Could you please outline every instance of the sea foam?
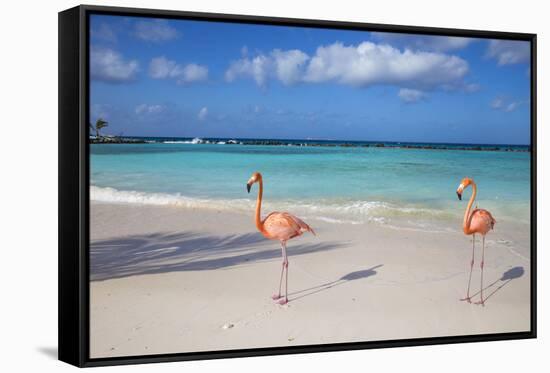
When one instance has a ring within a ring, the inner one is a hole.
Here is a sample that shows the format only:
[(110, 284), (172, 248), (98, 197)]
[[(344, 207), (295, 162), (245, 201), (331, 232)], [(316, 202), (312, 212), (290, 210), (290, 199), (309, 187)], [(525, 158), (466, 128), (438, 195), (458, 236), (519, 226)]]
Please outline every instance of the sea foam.
[[(263, 206), (264, 214), (273, 211), (287, 211), (308, 220), (313, 219), (333, 224), (359, 224), (372, 223), (380, 225), (389, 225), (394, 224), (412, 226), (423, 228), (433, 225), (425, 223), (425, 219), (433, 221), (449, 218), (445, 212), (423, 208), (411, 207), (403, 207), (386, 202), (376, 201), (351, 201), (347, 202), (322, 200), (314, 201), (280, 200), (264, 201)], [(180, 194), (154, 193), (135, 191), (118, 190), (110, 187), (92, 186), (90, 188), (90, 200), (98, 202), (182, 207), (245, 213), (251, 213), (255, 207), (255, 198), (245, 199), (209, 199), (185, 196)]]
[[(111, 203), (137, 204), (144, 205), (171, 206), (190, 208), (219, 209), (234, 209), (243, 203), (248, 207), (253, 206), (252, 202), (247, 200), (216, 200), (196, 198), (189, 197), (178, 194), (158, 193), (149, 193), (137, 191), (129, 191), (119, 190), (109, 187), (100, 187), (91, 185), (90, 188), (90, 197), (91, 201)], [(241, 207), (241, 211), (246, 211), (246, 207)]]

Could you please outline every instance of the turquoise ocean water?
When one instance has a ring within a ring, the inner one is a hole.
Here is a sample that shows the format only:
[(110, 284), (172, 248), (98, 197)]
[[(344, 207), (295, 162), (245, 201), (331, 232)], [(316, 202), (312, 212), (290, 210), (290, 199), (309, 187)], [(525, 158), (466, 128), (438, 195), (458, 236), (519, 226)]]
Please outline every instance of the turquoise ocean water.
[(225, 140), (211, 143), (188, 139), (141, 144), (91, 144), (91, 200), (107, 202), (167, 205), (248, 212), (252, 213), (257, 191), (256, 185), (249, 195), (246, 191), (246, 182), (254, 171), (262, 172), (264, 179), (264, 211), (289, 211), (307, 219), (316, 219), (336, 224), (381, 224), (430, 230), (458, 228), (471, 191), (466, 192), (462, 201), (458, 201), (455, 191), (464, 176), (472, 177), (478, 185), (477, 206), (490, 210), (498, 221), (514, 221), (528, 225), (530, 216), (530, 152), (417, 149), (389, 147), (296, 146), (293, 142), (281, 146), (228, 144)]

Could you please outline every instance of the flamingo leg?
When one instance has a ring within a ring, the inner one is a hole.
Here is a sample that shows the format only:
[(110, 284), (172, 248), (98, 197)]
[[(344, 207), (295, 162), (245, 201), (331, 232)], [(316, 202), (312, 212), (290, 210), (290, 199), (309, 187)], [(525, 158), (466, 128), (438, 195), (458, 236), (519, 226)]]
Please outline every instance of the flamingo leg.
[(485, 235), (481, 236), (483, 237), (482, 242), (483, 242), (482, 249), (482, 257), (480, 266), (481, 268), (481, 282), (480, 301), (478, 302), (476, 302), (476, 304), (480, 304), (483, 306), (485, 305), (485, 301), (483, 295), (483, 282), (484, 262), (484, 257), (485, 239)]
[(281, 249), (283, 261), (282, 262), (280, 278), (279, 284), (279, 288), (278, 293), (273, 295), (272, 298), (273, 300), (277, 300), (281, 298), (281, 290), (283, 275), (285, 268), (285, 251), (284, 244), (285, 243), (281, 242)]
[(285, 274), (285, 297), (277, 302), (282, 305), (289, 303), (288, 302), (288, 263), (289, 265), (286, 249), (286, 242), (284, 242), (282, 246), (283, 248), (283, 268), (286, 269)]
[(465, 298), (459, 299), (462, 301), (466, 301), (469, 303), (471, 303), (470, 293), (470, 289), (472, 274), (473, 267), (474, 263), (475, 243), (475, 234), (473, 234), (472, 245), (472, 256), (470, 264), (470, 271), (468, 285), (467, 290), (467, 294)]

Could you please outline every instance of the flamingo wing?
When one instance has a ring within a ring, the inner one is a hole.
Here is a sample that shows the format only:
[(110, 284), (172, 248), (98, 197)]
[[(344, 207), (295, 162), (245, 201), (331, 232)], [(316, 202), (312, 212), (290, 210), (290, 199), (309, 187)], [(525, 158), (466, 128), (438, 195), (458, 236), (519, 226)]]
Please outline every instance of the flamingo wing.
[(477, 209), (477, 208), (472, 211), (471, 216), (471, 222), (474, 223), (478, 223), (487, 227), (487, 231), (490, 230), (494, 229), (494, 224), (495, 226), (496, 221), (490, 212), (484, 209)]
[(263, 223), (265, 231), (269, 234), (270, 237), (281, 240), (287, 240), (300, 235), (307, 231), (314, 233), (313, 229), (300, 219), (286, 212), (273, 212), (264, 219)]
[(302, 233), (306, 232), (310, 232), (314, 235), (316, 235), (316, 234), (312, 228), (302, 220), (299, 218), (295, 216), (288, 213), (285, 213), (287, 217), (287, 218), (292, 220), (299, 226)]

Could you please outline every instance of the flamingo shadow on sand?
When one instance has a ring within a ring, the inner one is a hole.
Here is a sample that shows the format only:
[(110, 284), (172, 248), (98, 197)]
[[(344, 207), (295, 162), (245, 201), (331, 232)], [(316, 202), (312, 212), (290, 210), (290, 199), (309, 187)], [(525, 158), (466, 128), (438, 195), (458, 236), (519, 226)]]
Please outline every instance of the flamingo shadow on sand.
[(377, 274), (376, 268), (377, 269), (383, 266), (383, 263), (365, 270), (354, 271), (347, 274), (334, 281), (329, 282), (319, 285), (305, 289), (289, 293), (290, 299), (294, 301), (308, 296), (313, 295), (346, 283), (352, 281), (367, 278)]
[[(524, 267), (518, 266), (510, 269), (503, 273), (501, 277), (490, 284), (483, 289), (485, 292), (495, 286), (500, 282), (500, 283), (490, 294), (485, 297), (485, 302), (490, 298), (513, 280), (519, 278), (523, 276), (525, 272)], [(481, 290), (471, 296), (473, 297), (481, 293)]]

